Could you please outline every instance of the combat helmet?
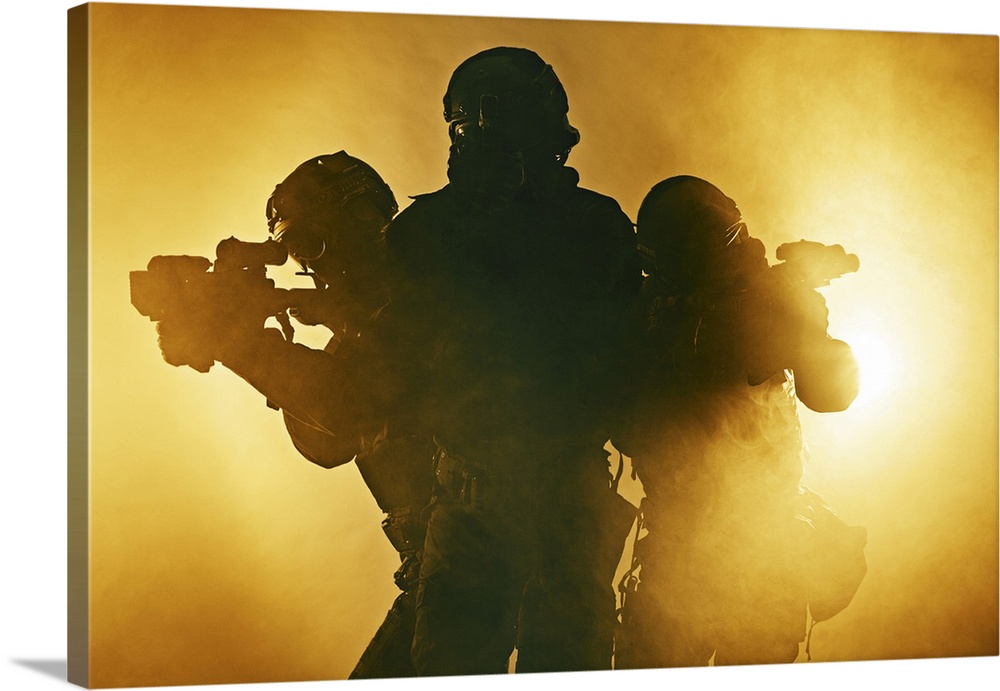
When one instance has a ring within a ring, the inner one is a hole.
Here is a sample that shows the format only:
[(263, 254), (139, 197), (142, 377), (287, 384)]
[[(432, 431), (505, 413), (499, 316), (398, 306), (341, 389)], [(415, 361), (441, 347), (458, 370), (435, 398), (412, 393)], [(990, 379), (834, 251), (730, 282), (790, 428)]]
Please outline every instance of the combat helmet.
[(311, 158), (298, 166), (277, 186), (267, 200), (266, 213), (269, 230), (273, 238), (287, 247), (289, 255), (306, 270), (319, 268), (323, 262), (329, 263), (335, 253), (344, 270), (360, 259), (369, 257), (380, 241), (385, 227), (398, 211), (398, 205), (390, 188), (376, 171), (364, 161), (340, 151)]
[(676, 292), (686, 292), (694, 289), (704, 278), (711, 261), (725, 254), (732, 248), (748, 241), (750, 237), (740, 211), (735, 202), (714, 185), (698, 177), (683, 175), (666, 179), (654, 185), (642, 201), (636, 218), (637, 242), (648, 273), (655, 274)]
[(471, 138), (481, 143), (501, 142), (509, 151), (564, 162), (580, 138), (578, 130), (569, 124), (567, 95), (552, 67), (533, 51), (514, 47), (495, 47), (473, 55), (458, 66), (452, 75), (443, 100), (444, 114), (453, 144), (458, 138)]

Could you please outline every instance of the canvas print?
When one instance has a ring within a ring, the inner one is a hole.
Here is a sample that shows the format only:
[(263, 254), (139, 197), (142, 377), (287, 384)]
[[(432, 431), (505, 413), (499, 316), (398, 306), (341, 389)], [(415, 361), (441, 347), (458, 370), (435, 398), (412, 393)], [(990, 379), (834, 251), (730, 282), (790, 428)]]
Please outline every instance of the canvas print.
[(70, 681), (93, 688), (422, 677), (994, 656), (998, 654), (998, 38), (994, 36), (92, 3), (70, 9)]

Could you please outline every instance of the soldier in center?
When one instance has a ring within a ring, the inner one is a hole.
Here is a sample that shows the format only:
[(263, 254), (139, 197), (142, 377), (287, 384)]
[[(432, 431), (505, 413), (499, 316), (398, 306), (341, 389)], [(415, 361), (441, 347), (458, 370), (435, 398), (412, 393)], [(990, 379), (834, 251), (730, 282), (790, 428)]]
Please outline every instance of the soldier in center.
[(615, 621), (614, 572), (635, 512), (613, 491), (605, 442), (625, 351), (623, 320), (641, 283), (632, 224), (612, 198), (578, 187), (579, 175), (565, 163), (580, 134), (569, 124), (566, 93), (551, 67), (531, 50), (499, 47), (472, 56), (454, 71), (444, 99), (444, 114), (450, 128), (449, 185), (418, 198), (389, 225), (385, 236), (393, 292), (379, 340), (386, 380), (402, 384), (398, 405), (422, 405), (437, 446), (436, 481), (419, 579), (413, 660), (419, 675), (504, 673), (515, 644), (518, 650), (517, 672), (610, 669)]

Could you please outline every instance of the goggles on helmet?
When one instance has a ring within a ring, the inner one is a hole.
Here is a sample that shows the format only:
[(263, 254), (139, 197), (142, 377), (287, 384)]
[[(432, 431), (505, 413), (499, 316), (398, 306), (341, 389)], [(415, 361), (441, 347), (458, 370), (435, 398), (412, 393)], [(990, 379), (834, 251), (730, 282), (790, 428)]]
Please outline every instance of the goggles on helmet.
[[(277, 187), (267, 201), (265, 213), (270, 233), (274, 239), (287, 247), (290, 256), (301, 265), (317, 260), (325, 254), (335, 235), (357, 224), (371, 225), (373, 215), (380, 215), (386, 224), (399, 210), (391, 191), (379, 177), (365, 165), (341, 152), (333, 155), (317, 157), (302, 164)], [(354, 203), (362, 199), (369, 199), (371, 204)]]

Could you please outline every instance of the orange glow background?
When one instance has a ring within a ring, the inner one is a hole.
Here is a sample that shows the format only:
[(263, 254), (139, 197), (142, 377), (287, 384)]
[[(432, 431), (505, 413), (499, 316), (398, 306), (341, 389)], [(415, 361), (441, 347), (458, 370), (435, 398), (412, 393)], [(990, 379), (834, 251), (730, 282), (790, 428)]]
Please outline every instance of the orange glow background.
[[(570, 120), (583, 136), (570, 159), (585, 186), (615, 197), (633, 219), (644, 193), (661, 178), (686, 172), (709, 179), (737, 200), (752, 231), (770, 247), (799, 238), (842, 244), (861, 258), (861, 270), (824, 289), (831, 311), (831, 334), (858, 343), (867, 390), (849, 412), (823, 416), (802, 412), (811, 455), (805, 480), (850, 523), (867, 526), (869, 574), (849, 609), (814, 630), (811, 653), (816, 661), (996, 655), (998, 651), (998, 296), (998, 46), (996, 37), (362, 14), (331, 12), (95, 4), (91, 16), (91, 683), (98, 687), (344, 678), (397, 594), (390, 578), (398, 559), (379, 529), (380, 514), (353, 465), (326, 471), (297, 456), (276, 413), (238, 377), (218, 366), (207, 375), (167, 366), (159, 356), (154, 327), (128, 304), (128, 274), (158, 254), (212, 255), (220, 238), (264, 239), (264, 203), (276, 183), (307, 157), (343, 149), (379, 169), (400, 200), (444, 185), (447, 140), (440, 102), (452, 69), (472, 53), (496, 45), (529, 46), (554, 67), (569, 94)], [(284, 267), (272, 274), (287, 288), (302, 284)]]

